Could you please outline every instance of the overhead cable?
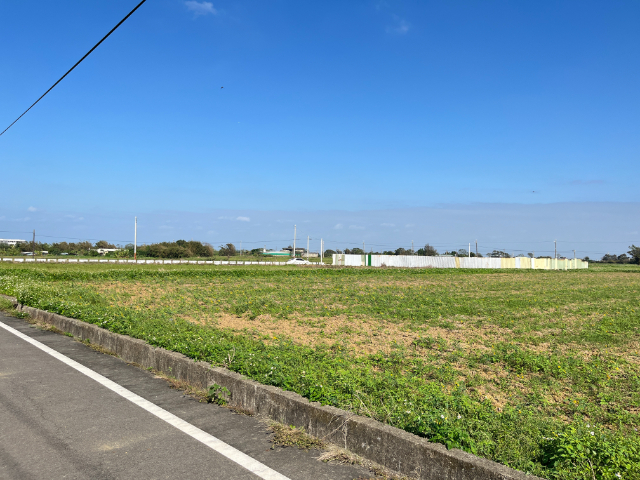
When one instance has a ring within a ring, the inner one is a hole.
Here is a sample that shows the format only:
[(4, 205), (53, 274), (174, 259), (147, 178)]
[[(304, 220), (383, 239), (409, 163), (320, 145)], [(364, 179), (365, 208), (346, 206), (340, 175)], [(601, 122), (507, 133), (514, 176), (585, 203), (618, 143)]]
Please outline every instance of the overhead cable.
[(4, 130), (0, 133), (0, 137), (10, 128), (43, 98), (57, 85), (72, 71), (87, 57), (107, 38), (123, 23), (147, 0), (143, 0), (114, 27), (95, 45), (72, 67), (39, 98), (26, 110), (13, 122)]

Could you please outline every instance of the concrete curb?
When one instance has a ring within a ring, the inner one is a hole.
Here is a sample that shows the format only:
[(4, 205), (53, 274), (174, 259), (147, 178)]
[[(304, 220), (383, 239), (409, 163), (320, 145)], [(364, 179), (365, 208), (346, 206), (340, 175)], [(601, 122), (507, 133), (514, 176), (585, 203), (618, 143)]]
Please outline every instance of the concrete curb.
[(511, 469), (492, 461), (474, 456), (458, 449), (447, 450), (443, 445), (432, 443), (425, 439), (366, 417), (362, 417), (337, 408), (310, 401), (295, 393), (264, 385), (223, 368), (215, 368), (204, 362), (196, 362), (181, 354), (152, 346), (141, 340), (115, 333), (85, 322), (19, 304), (14, 297), (1, 296), (14, 302), (17, 310), (28, 314), (34, 319), (51, 325), (82, 340), (87, 340), (114, 353), (127, 362), (135, 363), (145, 368), (152, 368), (203, 389), (215, 383), (230, 390), (229, 404), (263, 415), (281, 423), (304, 428), (309, 434), (335, 444), (392, 470), (423, 480), (535, 480), (540, 478)]

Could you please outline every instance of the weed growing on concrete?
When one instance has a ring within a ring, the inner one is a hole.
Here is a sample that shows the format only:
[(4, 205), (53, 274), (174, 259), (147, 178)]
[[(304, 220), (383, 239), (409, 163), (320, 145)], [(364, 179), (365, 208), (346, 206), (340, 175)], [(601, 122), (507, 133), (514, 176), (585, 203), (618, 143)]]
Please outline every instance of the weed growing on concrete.
[(270, 422), (269, 429), (273, 432), (273, 437), (272, 441), (274, 446), (285, 447), (295, 446), (295, 447), (307, 450), (312, 449), (323, 449), (327, 447), (326, 443), (319, 439), (309, 435), (305, 432), (304, 428), (298, 428), (274, 422)]
[(227, 405), (228, 401), (230, 397), (230, 393), (228, 389), (219, 385), (215, 383), (208, 388), (206, 399), (208, 403), (214, 403), (223, 406)]

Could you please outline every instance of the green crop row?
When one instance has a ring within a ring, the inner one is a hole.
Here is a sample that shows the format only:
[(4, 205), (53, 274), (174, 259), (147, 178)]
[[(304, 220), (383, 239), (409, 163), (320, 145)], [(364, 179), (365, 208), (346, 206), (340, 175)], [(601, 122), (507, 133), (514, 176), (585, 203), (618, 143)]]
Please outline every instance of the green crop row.
[[(454, 448), (461, 449), (546, 478), (569, 479), (640, 478), (638, 343), (640, 336), (640, 270), (631, 268), (570, 272), (532, 272), (342, 269), (275, 269), (254, 267), (130, 266), (0, 265), (0, 292), (17, 296), (21, 303), (77, 318), (217, 366), (221, 365), (263, 383), (299, 393), (309, 399), (367, 416)], [(370, 354), (357, 351), (352, 341), (362, 320), (414, 336), (412, 342), (395, 342)], [(319, 341), (295, 342), (285, 329), (276, 335), (259, 332), (262, 319), (282, 325), (298, 322)], [(258, 332), (235, 330), (197, 321), (201, 316), (232, 315), (253, 321)], [(506, 334), (483, 342), (464, 335), (477, 329), (498, 330)], [(327, 334), (328, 322), (340, 315), (348, 325), (334, 335)], [(490, 397), (489, 391), (503, 395), (498, 399)]]

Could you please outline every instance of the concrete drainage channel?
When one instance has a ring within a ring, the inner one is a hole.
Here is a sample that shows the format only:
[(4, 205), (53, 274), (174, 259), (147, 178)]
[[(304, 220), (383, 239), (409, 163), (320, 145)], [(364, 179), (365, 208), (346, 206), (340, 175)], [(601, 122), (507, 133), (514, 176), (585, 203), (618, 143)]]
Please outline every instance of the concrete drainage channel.
[(457, 449), (448, 450), (443, 445), (435, 444), (415, 435), (368, 418), (359, 416), (337, 408), (309, 401), (296, 393), (284, 391), (272, 386), (266, 386), (223, 368), (215, 368), (204, 362), (196, 362), (181, 354), (152, 346), (143, 341), (109, 331), (91, 324), (38, 309), (18, 304), (15, 298), (3, 296), (13, 302), (18, 311), (26, 313), (36, 320), (49, 324), (82, 340), (86, 340), (116, 354), (126, 362), (135, 363), (144, 368), (152, 368), (202, 389), (216, 384), (229, 390), (228, 404), (260, 414), (281, 423), (305, 429), (309, 434), (342, 447), (364, 458), (405, 475), (419, 479), (476, 480), (534, 480), (539, 478), (509, 468), (486, 459), (480, 458)]

